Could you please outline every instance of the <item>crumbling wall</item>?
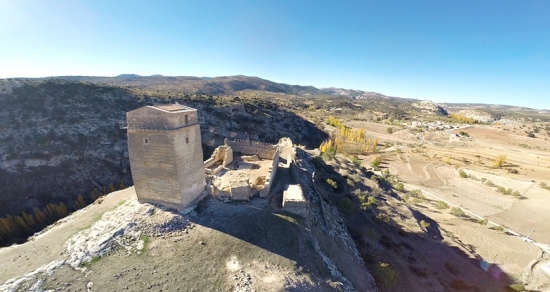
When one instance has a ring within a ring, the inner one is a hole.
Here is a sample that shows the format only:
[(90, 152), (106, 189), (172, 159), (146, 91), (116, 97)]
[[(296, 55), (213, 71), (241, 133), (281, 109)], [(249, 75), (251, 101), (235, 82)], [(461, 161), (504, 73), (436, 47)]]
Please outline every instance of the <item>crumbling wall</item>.
[(234, 152), (238, 152), (247, 155), (257, 155), (262, 159), (272, 159), (272, 158), (277, 150), (277, 146), (267, 143), (257, 141), (243, 140), (238, 140), (228, 141), (228, 145), (232, 148)]
[(266, 179), (264, 184), (264, 188), (260, 191), (259, 196), (263, 198), (267, 197), (269, 194), (272, 183), (278, 168), (279, 160), (279, 148), (276, 148), (274, 153), (272, 157), (273, 161), (272, 165), (270, 167), (268, 174), (266, 175)]
[(230, 187), (231, 199), (236, 200), (246, 200), (246, 201), (250, 200), (251, 192), (251, 188), (249, 183), (247, 179), (242, 181), (231, 181), (230, 183)]
[[(213, 175), (217, 173), (222, 169), (233, 161), (233, 149), (229, 146), (224, 145), (216, 148), (213, 153), (211, 157), (205, 161), (204, 160), (204, 165), (206, 173), (207, 174)], [(221, 160), (221, 164), (213, 169), (210, 168)]]

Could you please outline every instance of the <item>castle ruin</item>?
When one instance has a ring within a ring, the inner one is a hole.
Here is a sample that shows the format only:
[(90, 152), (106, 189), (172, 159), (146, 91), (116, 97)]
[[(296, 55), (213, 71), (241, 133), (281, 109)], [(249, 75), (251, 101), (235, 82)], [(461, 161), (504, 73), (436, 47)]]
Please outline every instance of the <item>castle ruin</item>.
[[(246, 140), (225, 140), (223, 145), (217, 147), (210, 158), (203, 162), (203, 157), (200, 128), (197, 110), (179, 104), (146, 106), (127, 113), (128, 145), (131, 170), (139, 203), (154, 203), (181, 210), (192, 206), (208, 194), (216, 197), (242, 201), (247, 201), (254, 197), (268, 198), (279, 165), (280, 145), (285, 149), (293, 147), (290, 139), (284, 137), (278, 145)], [(284, 209), (304, 217), (306, 206), (300, 186), (290, 186), (285, 193)], [(292, 159), (290, 155), (282, 166), (288, 168)]]
[[(217, 147), (211, 158), (205, 161), (206, 173), (212, 176), (211, 182), (207, 187), (208, 193), (214, 196), (229, 198), (233, 200), (248, 200), (255, 196), (264, 198), (269, 195), (270, 189), (279, 164), (279, 146), (255, 141), (241, 140), (228, 141), (226, 138), (224, 145)], [(234, 156), (237, 152), (241, 155)]]
[(128, 148), (132, 175), (139, 202), (155, 203), (182, 210), (198, 202), (205, 194), (205, 176), (200, 128), (196, 109), (177, 104), (167, 105), (146, 106), (127, 113), (128, 131)]

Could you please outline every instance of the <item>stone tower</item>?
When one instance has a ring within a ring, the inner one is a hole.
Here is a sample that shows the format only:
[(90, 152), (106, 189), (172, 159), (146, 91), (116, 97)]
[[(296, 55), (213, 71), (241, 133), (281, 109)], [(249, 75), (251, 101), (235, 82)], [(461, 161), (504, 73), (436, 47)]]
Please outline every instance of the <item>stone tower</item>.
[(145, 202), (154, 203), (181, 210), (192, 205), (202, 198), (205, 193), (205, 170), (203, 160), (200, 129), (197, 110), (192, 108), (177, 104), (167, 105), (147, 106), (127, 112), (128, 132), (128, 142), (130, 165), (135, 188), (139, 202)]

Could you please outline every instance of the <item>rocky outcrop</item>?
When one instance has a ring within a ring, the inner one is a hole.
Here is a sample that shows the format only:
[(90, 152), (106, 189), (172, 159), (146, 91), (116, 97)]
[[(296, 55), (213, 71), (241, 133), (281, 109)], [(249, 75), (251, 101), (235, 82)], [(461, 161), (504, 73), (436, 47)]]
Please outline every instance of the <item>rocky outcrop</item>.
[(486, 112), (478, 110), (472, 110), (470, 109), (466, 110), (462, 110), (457, 113), (463, 116), (477, 120), (478, 122), (487, 123), (493, 122), (495, 120), (492, 116), (492, 115)]
[(431, 101), (418, 101), (420, 102), (416, 102), (412, 103), (412, 106), (416, 108), (421, 109), (422, 111), (430, 113), (439, 115), (443, 115), (444, 116), (449, 114), (447, 112), (444, 108), (437, 104)]

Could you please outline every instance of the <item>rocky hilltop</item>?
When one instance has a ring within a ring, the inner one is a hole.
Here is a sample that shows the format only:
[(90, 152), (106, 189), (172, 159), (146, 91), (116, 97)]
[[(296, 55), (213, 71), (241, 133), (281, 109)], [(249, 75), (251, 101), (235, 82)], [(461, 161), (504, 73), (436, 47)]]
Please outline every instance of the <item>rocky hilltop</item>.
[(242, 99), (238, 97), (220, 97), (186, 94), (173, 95), (164, 93), (149, 94), (149, 92), (109, 85), (60, 79), (11, 79), (3, 82), (0, 97), (0, 177), (0, 217), (17, 214), (22, 211), (31, 212), (33, 207), (42, 207), (49, 203), (63, 202), (71, 209), (77, 196), (81, 193), (87, 202), (91, 202), (90, 194), (94, 189), (104, 193), (111, 183), (116, 189), (122, 181), (125, 185), (132, 185), (127, 154), (126, 133), (118, 124), (124, 121), (126, 112), (148, 104), (182, 102), (198, 109), (202, 120), (201, 131), (205, 155), (210, 155), (214, 147), (222, 144), (224, 138), (247, 139), (276, 143), (280, 137), (286, 136), (303, 145), (315, 147), (328, 136), (308, 121), (268, 100), (260, 99)]
[[(148, 289), (173, 291), (177, 290), (188, 291), (195, 289), (233, 291), (376, 291), (375, 283), (346, 228), (341, 224), (344, 220), (334, 206), (324, 201), (316, 191), (311, 178), (314, 168), (309, 154), (297, 148), (295, 179), (302, 185), (309, 203), (308, 214), (304, 217), (285, 212), (274, 206), (273, 200), (256, 198), (249, 202), (230, 203), (216, 198), (208, 198), (201, 201), (193, 211), (182, 213), (147, 204), (138, 204), (133, 187), (110, 194), (97, 203), (78, 211), (37, 235), (29, 243), (0, 250), (0, 261), (7, 263), (7, 272), (0, 275), (0, 291), (34, 291), (71, 289), (93, 291), (137, 291)], [(29, 249), (49, 251), (39, 254), (32, 262), (27, 259)], [(100, 219), (82, 230), (82, 226), (99, 215)]]

